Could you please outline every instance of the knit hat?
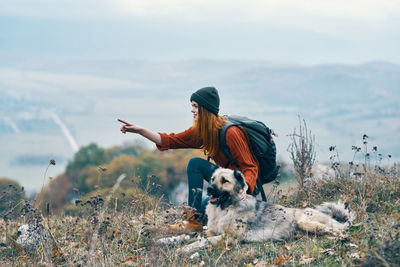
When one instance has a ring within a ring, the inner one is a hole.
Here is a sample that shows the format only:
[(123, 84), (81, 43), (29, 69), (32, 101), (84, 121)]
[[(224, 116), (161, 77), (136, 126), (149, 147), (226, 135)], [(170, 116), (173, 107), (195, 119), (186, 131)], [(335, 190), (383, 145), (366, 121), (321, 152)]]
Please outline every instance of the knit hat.
[(198, 90), (194, 93), (192, 95), (190, 99), (190, 101), (194, 101), (198, 103), (198, 104), (216, 115), (218, 115), (220, 101), (217, 89), (214, 87), (205, 87)]

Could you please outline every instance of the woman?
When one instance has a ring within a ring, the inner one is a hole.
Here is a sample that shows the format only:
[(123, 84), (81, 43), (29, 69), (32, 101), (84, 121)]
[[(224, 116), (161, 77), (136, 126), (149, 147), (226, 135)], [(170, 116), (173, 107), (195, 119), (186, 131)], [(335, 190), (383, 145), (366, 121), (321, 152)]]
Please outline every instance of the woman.
[[(130, 132), (139, 134), (155, 143), (158, 149), (162, 151), (170, 149), (187, 148), (195, 148), (202, 149), (216, 164), (201, 158), (192, 158), (189, 162), (187, 168), (189, 195), (188, 204), (200, 212), (204, 212), (204, 204), (202, 208), (202, 197), (203, 179), (209, 182), (213, 171), (220, 166), (235, 169), (235, 165), (227, 159), (219, 145), (219, 132), (227, 121), (225, 117), (219, 116), (219, 105), (220, 101), (217, 89), (213, 87), (206, 87), (200, 89), (193, 93), (190, 99), (192, 107), (193, 119), (193, 125), (188, 129), (180, 133), (175, 134), (157, 133), (140, 126), (118, 119), (123, 124), (120, 130), (123, 133)], [(228, 128), (226, 135), (226, 142), (234, 159), (245, 177), (246, 182), (244, 190), (241, 191), (240, 196), (241, 200), (245, 199), (247, 193), (251, 194), (256, 186), (256, 181), (258, 173), (258, 167), (256, 162), (252, 155), (245, 135), (236, 125)], [(197, 229), (203, 226), (193, 221), (193, 216), (187, 215), (188, 222), (181, 227)]]

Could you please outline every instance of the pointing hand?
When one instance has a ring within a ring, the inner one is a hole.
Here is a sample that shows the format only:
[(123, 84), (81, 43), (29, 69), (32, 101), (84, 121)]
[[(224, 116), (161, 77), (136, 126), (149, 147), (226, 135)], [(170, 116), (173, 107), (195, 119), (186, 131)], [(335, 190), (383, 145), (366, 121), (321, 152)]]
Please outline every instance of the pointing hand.
[(139, 133), (140, 130), (142, 130), (142, 127), (139, 126), (125, 121), (121, 119), (118, 119), (119, 122), (123, 123), (122, 127), (121, 125), (120, 131), (125, 134), (126, 132)]

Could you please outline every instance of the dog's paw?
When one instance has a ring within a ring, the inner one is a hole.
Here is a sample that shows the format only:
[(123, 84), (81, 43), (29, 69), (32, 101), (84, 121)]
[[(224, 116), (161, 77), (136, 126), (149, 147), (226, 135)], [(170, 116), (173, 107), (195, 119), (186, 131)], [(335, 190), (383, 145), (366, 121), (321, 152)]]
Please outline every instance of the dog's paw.
[(190, 244), (189, 244), (177, 249), (176, 252), (178, 254), (189, 253), (199, 249), (207, 248), (211, 245), (210, 244), (206, 238), (202, 238), (200, 239)]
[(162, 238), (157, 240), (156, 243), (159, 244), (168, 245), (176, 243), (179, 243), (190, 239), (190, 237), (189, 235), (181, 234), (183, 235), (168, 237)]

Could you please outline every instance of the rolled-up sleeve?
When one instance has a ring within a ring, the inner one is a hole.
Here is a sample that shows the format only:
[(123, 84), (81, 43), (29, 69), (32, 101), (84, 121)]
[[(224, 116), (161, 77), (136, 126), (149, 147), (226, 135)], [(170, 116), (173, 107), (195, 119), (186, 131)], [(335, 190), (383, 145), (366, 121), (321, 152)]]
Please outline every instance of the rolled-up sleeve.
[(156, 145), (158, 150), (163, 151), (170, 149), (189, 148), (200, 148), (196, 144), (193, 139), (192, 130), (192, 128), (191, 128), (179, 133), (169, 133), (171, 134), (163, 133), (159, 133), (161, 137), (161, 145)]

